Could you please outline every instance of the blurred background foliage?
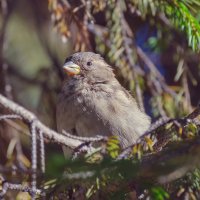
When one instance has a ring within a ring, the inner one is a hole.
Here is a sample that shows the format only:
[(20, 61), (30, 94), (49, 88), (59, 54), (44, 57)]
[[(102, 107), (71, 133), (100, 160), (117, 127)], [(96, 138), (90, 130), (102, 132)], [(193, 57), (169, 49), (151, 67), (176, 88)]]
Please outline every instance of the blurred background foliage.
[[(1, 0), (0, 25), (0, 93), (17, 102), (32, 111), (46, 124), (56, 130), (55, 119), (55, 112), (56, 98), (60, 88), (63, 76), (61, 67), (66, 57), (77, 51), (93, 51), (99, 53), (114, 67), (118, 79), (136, 98), (141, 109), (146, 111), (152, 118), (152, 122), (159, 117), (182, 117), (191, 112), (199, 101), (200, 95), (200, 0), (73, 0), (51, 0), (47, 1), (33, 0)], [(18, 134), (18, 131), (27, 133), (26, 128), (21, 123), (7, 122), (0, 125), (0, 144), (2, 151), (0, 158), (1, 165), (13, 166), (23, 162), (23, 167), (29, 167), (30, 163), (29, 138), (26, 134)], [(168, 196), (160, 187), (150, 189), (153, 199), (164, 199)], [(49, 144), (47, 147), (49, 154), (61, 151), (59, 147)], [(162, 198), (155, 198), (155, 194), (163, 194)], [(0, 108), (1, 113), (5, 112), (4, 108)]]

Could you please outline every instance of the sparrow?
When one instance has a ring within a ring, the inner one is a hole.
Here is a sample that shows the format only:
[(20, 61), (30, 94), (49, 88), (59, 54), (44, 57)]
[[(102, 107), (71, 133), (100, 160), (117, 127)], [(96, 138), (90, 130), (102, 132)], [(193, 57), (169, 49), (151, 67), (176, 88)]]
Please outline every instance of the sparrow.
[(135, 100), (127, 90), (123, 87), (121, 85), (116, 78), (112, 67), (107, 64), (103, 58), (98, 54), (90, 52), (79, 52), (72, 55), (66, 59), (63, 68), (65, 78), (64, 79), (61, 91), (58, 98), (56, 113), (57, 127), (58, 131), (61, 132), (65, 131), (78, 136), (87, 137), (93, 137), (98, 135), (107, 136), (117, 136), (120, 142), (121, 147), (125, 148), (134, 143), (150, 126), (150, 117), (140, 110)]

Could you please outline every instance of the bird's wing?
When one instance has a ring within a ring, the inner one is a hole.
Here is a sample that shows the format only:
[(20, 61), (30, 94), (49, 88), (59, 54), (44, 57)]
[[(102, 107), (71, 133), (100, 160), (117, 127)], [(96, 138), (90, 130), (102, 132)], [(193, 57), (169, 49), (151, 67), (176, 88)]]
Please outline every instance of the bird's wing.
[(85, 105), (93, 119), (97, 119), (102, 121), (105, 127), (115, 135), (119, 136), (120, 140), (124, 142), (123, 146), (126, 146), (131, 143), (135, 142), (142, 133), (144, 133), (149, 126), (150, 122), (146, 114), (140, 111), (134, 98), (123, 88), (119, 84), (114, 86), (105, 84), (101, 84), (98, 88), (88, 91), (88, 95), (85, 96)]

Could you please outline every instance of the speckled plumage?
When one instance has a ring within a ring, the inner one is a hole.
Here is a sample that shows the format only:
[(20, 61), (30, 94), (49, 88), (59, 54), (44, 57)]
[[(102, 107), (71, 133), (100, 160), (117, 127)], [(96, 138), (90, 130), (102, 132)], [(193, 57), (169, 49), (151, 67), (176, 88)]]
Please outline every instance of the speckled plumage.
[(100, 55), (89, 52), (75, 53), (65, 61), (71, 61), (80, 66), (81, 70), (81, 74), (66, 78), (63, 83), (62, 89), (58, 99), (57, 110), (57, 126), (59, 133), (63, 130), (79, 136), (88, 136), (103, 135), (107, 136), (111, 135), (115, 135), (119, 137), (121, 146), (124, 148), (133, 143), (137, 140), (139, 136), (147, 130), (150, 124), (150, 120), (148, 116), (139, 109), (135, 100), (120, 84), (115, 77), (112, 69), (103, 59)]

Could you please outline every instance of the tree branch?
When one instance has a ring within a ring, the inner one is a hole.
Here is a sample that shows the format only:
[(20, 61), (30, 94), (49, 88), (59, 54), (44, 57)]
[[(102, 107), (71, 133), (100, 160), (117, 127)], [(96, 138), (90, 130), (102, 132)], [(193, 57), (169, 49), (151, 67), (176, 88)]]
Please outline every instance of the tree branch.
[(39, 121), (37, 117), (32, 113), (21, 106), (8, 99), (2, 95), (0, 93), (0, 103), (3, 107), (20, 116), (25, 122), (29, 124), (33, 122), (34, 120), (34, 124), (36, 128), (36, 129), (41, 130), (46, 138), (52, 141), (66, 146), (72, 149), (74, 149), (80, 145), (81, 145), (82, 142), (79, 140), (68, 137), (58, 133), (55, 131), (49, 128)]

